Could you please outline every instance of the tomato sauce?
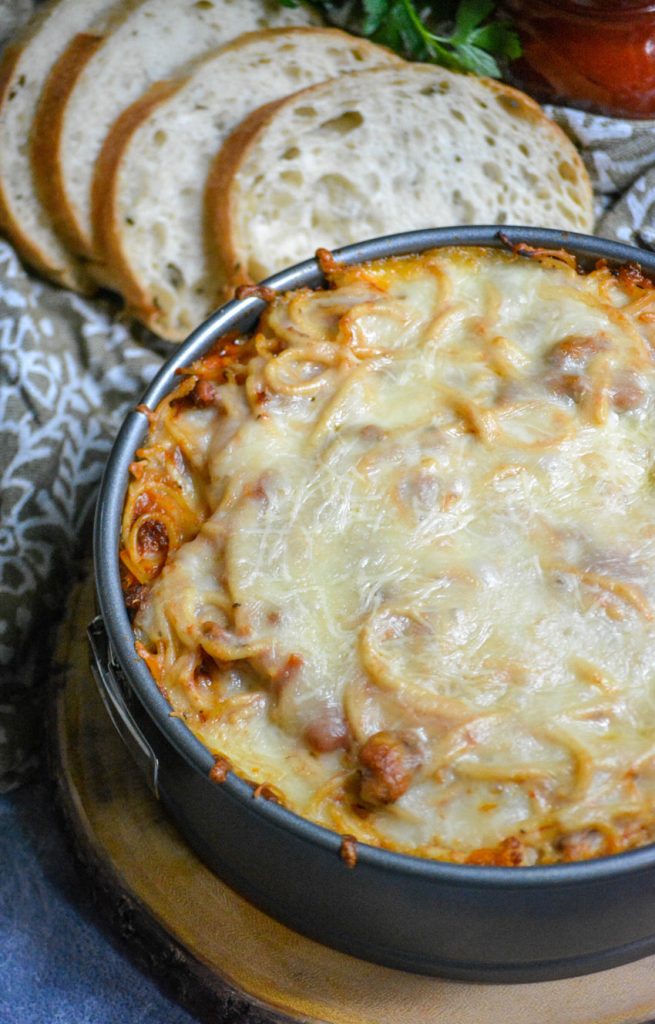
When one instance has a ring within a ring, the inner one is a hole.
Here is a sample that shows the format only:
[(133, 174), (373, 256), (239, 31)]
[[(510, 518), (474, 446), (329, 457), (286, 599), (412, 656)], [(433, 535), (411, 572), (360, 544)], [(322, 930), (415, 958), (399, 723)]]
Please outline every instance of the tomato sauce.
[(505, 0), (504, 9), (515, 21), (523, 47), (523, 56), (511, 65), (510, 80), (543, 101), (559, 102), (605, 114), (638, 118), (655, 117), (655, 4), (621, 0)]

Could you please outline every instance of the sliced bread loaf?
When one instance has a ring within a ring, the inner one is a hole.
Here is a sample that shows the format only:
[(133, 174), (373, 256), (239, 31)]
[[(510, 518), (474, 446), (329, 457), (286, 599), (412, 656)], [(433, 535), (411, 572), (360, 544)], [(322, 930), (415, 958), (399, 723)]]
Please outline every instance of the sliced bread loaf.
[(5, 49), (0, 67), (0, 230), (12, 243), (22, 258), (38, 270), (59, 283), (81, 290), (92, 290), (94, 284), (58, 238), (36, 192), (30, 164), (28, 141), (40, 91), (54, 64), (74, 35), (115, 4), (115, 0), (58, 0), (44, 7), (31, 21), (22, 35)]
[(592, 192), (586, 171), (572, 143), (527, 96), (499, 83), (418, 63), (398, 67), (363, 71), (301, 91), (271, 110), (255, 112), (227, 141), (217, 157), (208, 180), (207, 209), (222, 267), (234, 283), (257, 280), (311, 255), (318, 246), (330, 247), (408, 229), (460, 224), (508, 223), (588, 230), (592, 227)]
[(246, 31), (277, 26), (314, 23), (319, 19), (308, 7), (286, 8), (271, 0), (144, 0), (135, 6), (126, 5), (126, 14), (100, 42), (89, 57), (81, 39), (74, 39), (44, 88), (35, 125), (33, 164), (41, 196), (65, 242), (81, 257), (92, 258), (91, 191), (93, 168), (109, 128), (124, 109), (139, 98), (152, 83), (180, 71), (186, 63)]
[(231, 130), (253, 109), (313, 83), (364, 67), (403, 64), (392, 52), (335, 29), (289, 28), (246, 34), (198, 62), (187, 79), (157, 84), (122, 114), (108, 135), (94, 171), (93, 218), (96, 231), (95, 250), (102, 262), (96, 270), (100, 279), (122, 293), (132, 313), (166, 339), (181, 340), (221, 302), (224, 282), (209, 267), (205, 250), (204, 187), (214, 155)]

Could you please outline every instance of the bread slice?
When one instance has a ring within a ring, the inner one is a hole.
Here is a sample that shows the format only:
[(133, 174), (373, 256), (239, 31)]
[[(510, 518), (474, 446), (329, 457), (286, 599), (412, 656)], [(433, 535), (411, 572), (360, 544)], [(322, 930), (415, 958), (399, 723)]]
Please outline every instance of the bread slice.
[(233, 282), (255, 281), (310, 256), (319, 245), (328, 248), (404, 230), (448, 225), (505, 223), (589, 230), (592, 226), (592, 190), (584, 167), (572, 143), (527, 96), (502, 84), (419, 63), (398, 67), (363, 71), (301, 91), (271, 110), (256, 112), (229, 138), (217, 157), (208, 180), (207, 209), (222, 267)]
[(58, 238), (36, 192), (30, 164), (28, 141), (40, 91), (52, 67), (72, 37), (104, 12), (110, 10), (116, 0), (59, 0), (45, 6), (30, 22), (22, 35), (5, 49), (0, 66), (0, 230), (12, 243), (22, 259), (44, 274), (61, 284), (84, 291), (93, 290), (93, 284)]
[(224, 282), (209, 269), (205, 247), (204, 214), (204, 186), (214, 155), (231, 130), (252, 110), (298, 89), (356, 69), (404, 63), (390, 51), (335, 29), (291, 28), (246, 34), (198, 62), (188, 78), (157, 84), (121, 115), (108, 135), (95, 168), (93, 196), (93, 218), (96, 229), (95, 249), (104, 264), (97, 268), (100, 279), (122, 293), (132, 313), (160, 335), (170, 340), (181, 340), (221, 302)]
[(37, 145), (33, 152), (33, 164), (41, 197), (63, 239), (79, 257), (92, 258), (91, 187), (94, 163), (111, 126), (124, 109), (137, 100), (154, 82), (179, 72), (187, 62), (249, 30), (295, 24), (311, 24), (321, 19), (307, 7), (287, 8), (272, 0), (142, 0), (137, 4), (125, 4), (126, 14), (99, 43), (90, 57), (81, 38), (74, 38), (44, 88), (35, 125)]

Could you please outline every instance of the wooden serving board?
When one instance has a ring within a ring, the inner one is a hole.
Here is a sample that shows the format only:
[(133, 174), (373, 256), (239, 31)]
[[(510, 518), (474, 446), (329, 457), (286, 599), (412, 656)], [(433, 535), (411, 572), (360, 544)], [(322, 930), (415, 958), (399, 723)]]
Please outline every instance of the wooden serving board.
[(54, 680), (53, 762), (60, 802), (78, 853), (109, 916), (145, 966), (174, 989), (174, 994), (203, 1021), (257, 1024), (322, 1022), (326, 1024), (645, 1024), (655, 1019), (655, 957), (602, 973), (563, 981), (521, 985), (475, 985), (424, 977), (375, 966), (331, 950), (294, 933), (249, 905), (212, 874), (188, 847), (142, 781), (112, 727), (89, 672), (85, 630), (94, 613), (92, 587), (88, 578), (74, 593), (61, 635)]

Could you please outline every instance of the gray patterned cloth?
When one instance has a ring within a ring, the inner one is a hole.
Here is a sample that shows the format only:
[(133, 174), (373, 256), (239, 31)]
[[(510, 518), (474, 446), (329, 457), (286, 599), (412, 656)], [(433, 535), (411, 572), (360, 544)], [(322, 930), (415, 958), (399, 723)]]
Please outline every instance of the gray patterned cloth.
[[(167, 346), (118, 321), (115, 307), (100, 300), (86, 300), (41, 282), (23, 268), (8, 244), (0, 239), (0, 752), (0, 791), (13, 788), (38, 761), (42, 724), (42, 708), (54, 627), (58, 621), (81, 555), (88, 549), (94, 499), (106, 456), (121, 419), (136, 400), (164, 356)], [(597, 202), (597, 234), (655, 249), (655, 121), (628, 122), (554, 107), (550, 112), (580, 149), (594, 184)], [(29, 7), (29, 0), (0, 0), (0, 46)]]
[(634, 121), (604, 117), (564, 108), (546, 107), (547, 112), (553, 117), (578, 147), (591, 178), (596, 199), (596, 235), (655, 249), (655, 119)]
[(108, 302), (86, 300), (36, 279), (23, 268), (8, 243), (0, 240), (0, 789), (11, 789), (34, 763), (40, 737), (41, 713), (53, 629), (58, 621), (80, 557), (87, 550), (95, 496), (104, 463), (121, 419), (136, 400), (162, 360), (165, 345), (145, 342), (119, 321)]

